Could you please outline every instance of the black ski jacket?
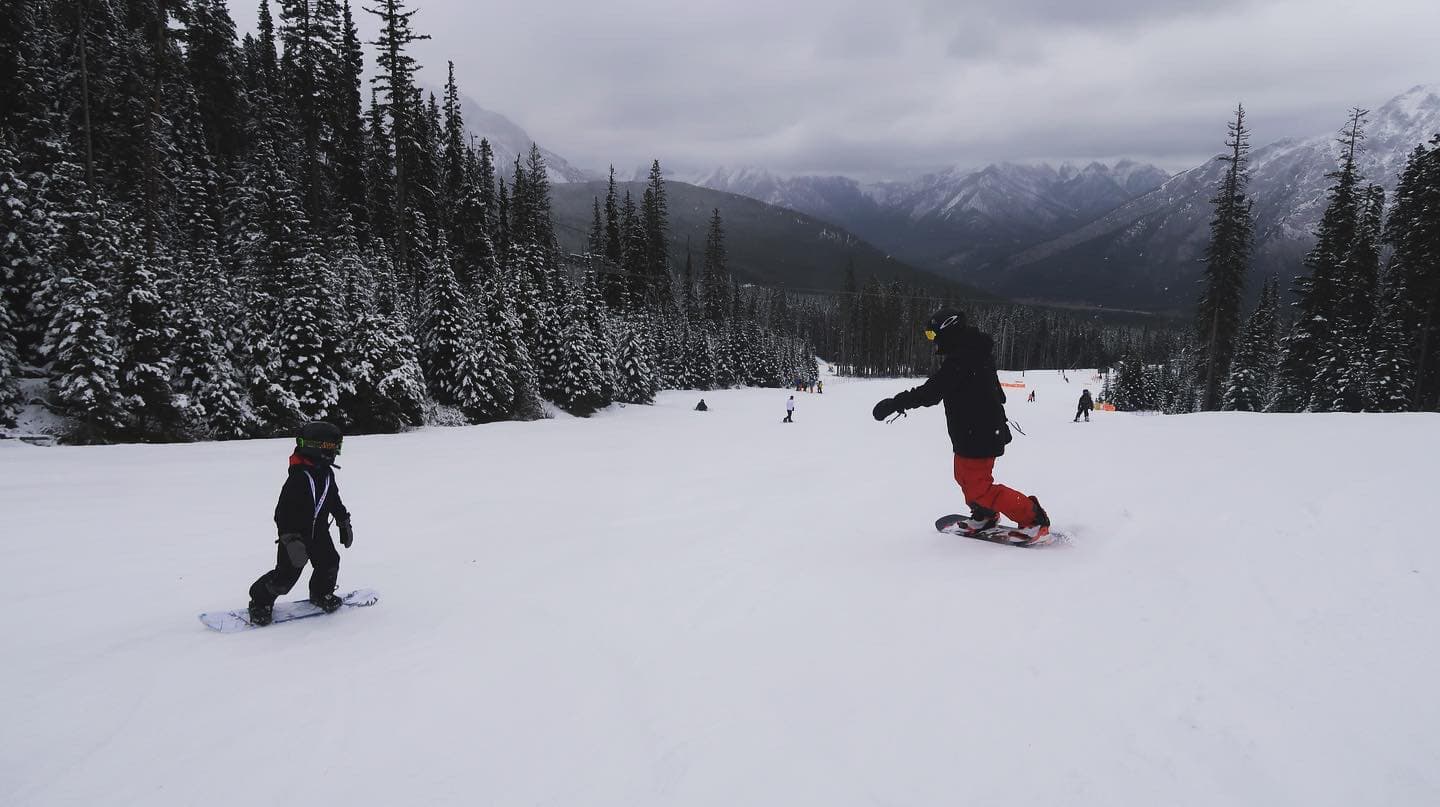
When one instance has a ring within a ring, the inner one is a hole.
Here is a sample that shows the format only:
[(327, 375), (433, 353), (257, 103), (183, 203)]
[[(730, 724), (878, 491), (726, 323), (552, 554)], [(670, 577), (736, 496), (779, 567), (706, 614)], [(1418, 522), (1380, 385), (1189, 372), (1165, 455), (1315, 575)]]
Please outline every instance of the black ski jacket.
[(902, 410), (944, 402), (948, 429), (954, 453), (967, 458), (1000, 457), (1012, 438), (1004, 408), (1005, 396), (999, 381), (993, 356), (993, 340), (973, 327), (966, 327), (943, 352), (944, 358), (940, 367), (923, 385), (896, 395), (894, 400)]
[(349, 519), (349, 513), (342, 502), (332, 467), (306, 464), (292, 461), (288, 476), (280, 494), (275, 511), (274, 518), (279, 534), (297, 533), (307, 541), (317, 538), (329, 538), (329, 515), (339, 520)]
[(1080, 398), (1078, 404), (1077, 412), (1087, 412), (1093, 410), (1093, 401), (1088, 392), (1084, 392)]

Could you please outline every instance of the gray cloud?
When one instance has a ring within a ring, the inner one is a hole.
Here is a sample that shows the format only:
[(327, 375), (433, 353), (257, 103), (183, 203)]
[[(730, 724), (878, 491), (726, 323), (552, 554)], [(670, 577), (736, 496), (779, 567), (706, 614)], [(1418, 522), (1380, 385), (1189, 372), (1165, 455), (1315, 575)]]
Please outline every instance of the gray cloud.
[[(1417, 83), (1440, 81), (1439, 4), (1429, 0), (1223, 0), (1201, 4), (1189, 0), (1011, 0), (989, 3), (937, 0), (738, 0), (694, 7), (660, 0), (534, 0), (524, 4), (416, 0), (415, 27), (435, 38), (416, 46), (426, 80), (438, 85), (451, 58), (466, 94), (517, 121), (544, 145), (583, 167), (632, 166), (656, 157), (674, 166), (757, 165), (776, 170), (893, 177), (946, 165), (1011, 160), (1143, 156), (1177, 169), (1218, 150), (1235, 101), (1247, 103), (1257, 143), (1337, 128), (1349, 105), (1376, 105)], [(236, 8), (242, 29), (253, 29), (253, 8)]]

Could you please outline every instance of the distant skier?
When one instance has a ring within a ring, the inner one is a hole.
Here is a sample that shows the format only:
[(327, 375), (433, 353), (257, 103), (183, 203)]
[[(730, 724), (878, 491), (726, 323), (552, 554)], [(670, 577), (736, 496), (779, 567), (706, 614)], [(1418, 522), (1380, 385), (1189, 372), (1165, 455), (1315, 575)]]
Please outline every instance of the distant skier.
[(273, 515), (279, 535), (276, 567), (256, 580), (250, 589), (249, 615), (252, 623), (259, 626), (271, 624), (275, 599), (289, 592), (298, 580), (307, 561), (313, 566), (309, 584), (309, 600), (328, 613), (338, 609), (343, 602), (335, 594), (340, 558), (329, 531), (329, 518), (333, 516), (339, 529), (341, 545), (349, 549), (353, 541), (350, 514), (342, 502), (332, 467), (341, 450), (343, 436), (337, 426), (324, 422), (311, 422), (301, 428), (296, 440), (297, 447), (289, 459), (289, 472)]
[(704, 412), (708, 411), (708, 407), (703, 398), (699, 402), (694, 408), (694, 411)]
[(1077, 407), (1077, 411), (1073, 422), (1079, 422), (1083, 414), (1084, 421), (1088, 422), (1090, 418), (1090, 413), (1093, 409), (1093, 402), (1089, 389), (1084, 389), (1079, 399)]
[(1027, 401), (1032, 403), (1036, 401), (1036, 393), (1032, 390), (1028, 396)]
[(792, 394), (787, 401), (786, 406), (786, 415), (782, 422), (787, 423), (793, 423), (793, 414), (795, 407), (794, 397)]
[(817, 394), (823, 394), (823, 380), (817, 379), (816, 384), (816, 390)]
[(1037, 543), (1049, 535), (1050, 519), (1036, 498), (993, 482), (993, 465), (1012, 438), (1004, 408), (1005, 396), (995, 367), (992, 338), (965, 323), (964, 313), (949, 308), (936, 313), (929, 321), (925, 334), (943, 358), (940, 368), (922, 385), (876, 403), (872, 413), (877, 422), (908, 409), (944, 402), (949, 435), (954, 455), (954, 475), (971, 509), (970, 518), (959, 523), (966, 531), (978, 531), (994, 527), (1002, 514), (1016, 522), (1015, 537), (1024, 543)]

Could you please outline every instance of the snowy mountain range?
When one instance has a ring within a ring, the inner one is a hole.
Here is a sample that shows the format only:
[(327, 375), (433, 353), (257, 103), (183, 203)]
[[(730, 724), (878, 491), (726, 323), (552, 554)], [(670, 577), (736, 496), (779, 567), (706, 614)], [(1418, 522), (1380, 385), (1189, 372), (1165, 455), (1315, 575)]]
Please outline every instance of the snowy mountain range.
[(1063, 165), (1000, 163), (977, 169), (954, 167), (907, 182), (864, 184), (844, 176), (809, 176), (783, 177), (761, 169), (721, 169), (682, 178), (697, 185), (747, 196), (840, 224), (907, 261), (970, 282), (983, 280), (985, 268), (998, 265), (1020, 250), (1076, 229), (1118, 206), (1160, 186), (1170, 175), (1153, 165), (1124, 160), (1113, 164)]
[[(1211, 213), (1210, 202), (1225, 166), (1215, 159), (1174, 177), (1155, 190), (1125, 203), (1087, 225), (1016, 254), (982, 285), (1010, 295), (1148, 306), (1184, 306), (1193, 301)], [(1313, 227), (1320, 220), (1340, 152), (1337, 136), (1344, 115), (1336, 114), (1336, 131), (1302, 139), (1283, 139), (1253, 150), (1249, 190), (1256, 214), (1256, 274), (1289, 277), (1299, 272), (1302, 255), (1313, 245)], [(1415, 87), (1371, 112), (1359, 164), (1365, 179), (1393, 192), (1409, 152), (1440, 132), (1440, 85)]]
[[(759, 168), (717, 169), (676, 178), (800, 211), (841, 225), (908, 263), (1014, 298), (1160, 309), (1184, 308), (1192, 304), (1211, 213), (1210, 203), (1224, 166), (1215, 159), (1174, 176), (1152, 165), (1126, 160), (1111, 164), (1064, 165), (996, 163), (977, 170), (955, 167), (906, 182), (867, 184), (842, 176), (780, 176)], [(1335, 131), (1271, 142), (1252, 151), (1250, 192), (1257, 217), (1256, 275), (1294, 276), (1313, 238), (1340, 149), (1336, 141), (1344, 110), (1337, 110)], [(1440, 85), (1421, 85), (1394, 98), (1371, 112), (1360, 166), (1366, 178), (1392, 193), (1409, 152), (1440, 132)]]

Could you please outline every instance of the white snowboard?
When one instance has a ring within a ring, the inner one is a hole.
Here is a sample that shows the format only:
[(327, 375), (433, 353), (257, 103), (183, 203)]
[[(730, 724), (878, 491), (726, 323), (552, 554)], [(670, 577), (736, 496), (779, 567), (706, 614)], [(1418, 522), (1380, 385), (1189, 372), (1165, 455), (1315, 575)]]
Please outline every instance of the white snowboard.
[[(230, 633), (248, 630), (258, 627), (250, 622), (247, 608), (238, 610), (201, 613), (198, 618), (205, 626), (222, 633)], [(273, 624), (323, 615), (324, 611), (307, 600), (299, 600), (288, 602), (276, 602), (273, 609)], [(378, 592), (370, 589), (360, 589), (341, 596), (343, 607), (368, 607), (378, 602)]]

